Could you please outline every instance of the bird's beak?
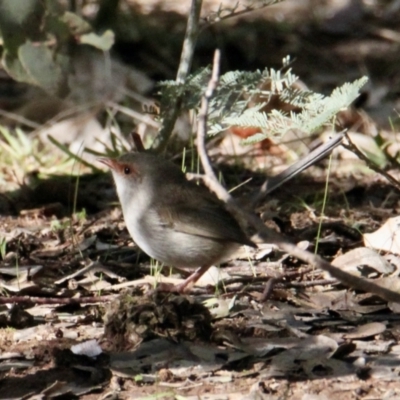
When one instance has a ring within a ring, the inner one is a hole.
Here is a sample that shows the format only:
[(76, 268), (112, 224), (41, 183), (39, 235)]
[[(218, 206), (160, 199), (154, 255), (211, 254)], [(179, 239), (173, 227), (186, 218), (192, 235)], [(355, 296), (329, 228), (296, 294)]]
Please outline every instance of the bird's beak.
[(115, 170), (117, 166), (117, 160), (109, 158), (101, 157), (103, 158), (99, 158), (96, 160), (104, 164), (110, 168), (110, 169)]

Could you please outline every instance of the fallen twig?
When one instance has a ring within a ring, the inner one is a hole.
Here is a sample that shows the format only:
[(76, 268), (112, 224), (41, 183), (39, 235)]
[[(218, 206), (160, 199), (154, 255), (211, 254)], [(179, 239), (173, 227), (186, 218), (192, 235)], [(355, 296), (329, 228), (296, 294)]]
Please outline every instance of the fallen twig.
[(46, 297), (38, 297), (22, 296), (0, 297), (0, 304), (58, 304), (62, 305), (81, 304), (87, 304), (102, 303), (112, 301), (117, 297), (114, 295), (109, 295), (107, 296), (93, 296), (77, 298), (68, 298)]

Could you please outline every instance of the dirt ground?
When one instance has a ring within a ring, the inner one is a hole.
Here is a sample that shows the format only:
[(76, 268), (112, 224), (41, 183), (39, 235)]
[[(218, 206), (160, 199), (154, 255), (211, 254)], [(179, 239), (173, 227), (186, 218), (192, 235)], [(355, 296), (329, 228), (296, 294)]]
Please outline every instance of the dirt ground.
[[(159, 282), (178, 283), (189, 273), (158, 265), (135, 246), (126, 230), (110, 173), (83, 174), (79, 181), (69, 175), (38, 178), (33, 185), (24, 176), (22, 182), (14, 176), (18, 165), (0, 164), (0, 399), (255, 399), (400, 399), (400, 319), (398, 305), (366, 292), (355, 291), (328, 275), (266, 243), (255, 249), (241, 249), (230, 262), (214, 269), (186, 296), (154, 290)], [(194, 68), (209, 63), (217, 42), (223, 53), (223, 70), (277, 67), (287, 53), (295, 57), (293, 68), (306, 85), (325, 94), (342, 83), (367, 74), (371, 79), (352, 111), (342, 111), (338, 117), (338, 125), (371, 140), (364, 145), (355, 134), (353, 140), (373, 155), (377, 144), (385, 162), (380, 167), (398, 180), (399, 98), (400, 3), (396, 1), (286, 1), (271, 11), (261, 10), (206, 28), (200, 36)], [(399, 210), (399, 188), (349, 152), (340, 147), (329, 160), (323, 160), (273, 193), (256, 210), (266, 224), (306, 250), (315, 252), (343, 269), (399, 292), (399, 251), (381, 248), (369, 234), (380, 230)], [(135, 2), (142, 26), (148, 27), (147, 35), (140, 31), (135, 40), (117, 41), (115, 48), (120, 60), (141, 70), (152, 80), (174, 79), (187, 9), (188, 2)], [(237, 167), (220, 140), (209, 146), (215, 166), (229, 189), (247, 182), (232, 193), (239, 199), (260, 187), (266, 175), (273, 175), (284, 169), (298, 148), (289, 141), (264, 149), (256, 146)], [(216, 3), (208, 1), (203, 8), (206, 15)], [(324, 131), (307, 144), (321, 143)], [(182, 153), (170, 151), (178, 164)]]

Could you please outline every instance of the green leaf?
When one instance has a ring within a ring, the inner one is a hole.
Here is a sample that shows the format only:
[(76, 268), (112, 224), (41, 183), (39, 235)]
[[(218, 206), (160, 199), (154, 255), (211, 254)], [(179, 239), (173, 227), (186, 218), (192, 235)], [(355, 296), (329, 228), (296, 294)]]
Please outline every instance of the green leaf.
[(18, 56), (6, 50), (3, 56), (3, 65), (8, 74), (14, 79), (19, 82), (23, 82), (31, 84), (35, 84), (34, 80), (28, 73), (25, 69), (18, 57)]
[(71, 12), (66, 12), (60, 17), (60, 21), (61, 21), (67, 25), (71, 34), (76, 35), (82, 35), (87, 33), (91, 31), (92, 29), (91, 25), (85, 20), (76, 14)]
[[(284, 135), (289, 129), (297, 129), (310, 134), (320, 127), (331, 122), (335, 115), (340, 111), (348, 107), (358, 97), (360, 88), (367, 82), (367, 78), (364, 77), (351, 83), (346, 83), (342, 86), (334, 90), (331, 95), (326, 97), (320, 94), (301, 90), (281, 87), (275, 84), (274, 87), (278, 92), (282, 90), (280, 99), (301, 109), (298, 113), (292, 112), (289, 115), (282, 111), (273, 109), (268, 113), (260, 111), (260, 104), (254, 107), (249, 108), (242, 112), (233, 112), (222, 117), (219, 121), (212, 124), (209, 130), (209, 134), (214, 134), (226, 127), (230, 126), (257, 127), (262, 129), (263, 133), (255, 135), (242, 141), (243, 144), (253, 144), (271, 136), (280, 137)], [(238, 106), (230, 108), (232, 110), (238, 110)]]
[(241, 141), (240, 143), (244, 145), (249, 145), (254, 144), (260, 142), (268, 137), (268, 135), (263, 133), (257, 133)]
[(92, 46), (103, 51), (109, 51), (110, 49), (113, 45), (115, 40), (115, 36), (113, 32), (111, 30), (107, 30), (100, 36), (94, 33), (89, 33), (81, 36), (80, 39), (80, 43), (85, 44), (91, 45)]
[(98, 172), (101, 170), (100, 169), (85, 160), (69, 150), (68, 146), (65, 145), (61, 143), (54, 138), (50, 135), (48, 135), (48, 140), (52, 143), (68, 156), (84, 165), (85, 166), (89, 168), (94, 172)]
[(41, 87), (47, 92), (53, 95), (62, 96), (68, 93), (67, 78), (66, 74), (62, 67), (62, 63), (55, 61), (60, 61), (61, 57), (55, 60), (53, 54), (45, 44), (28, 42), (19, 47), (18, 53), (21, 64), (29, 77), (29, 82)]
[(29, 38), (36, 40), (42, 36), (41, 27), (41, 23), (44, 16), (44, 9), (40, 0), (0, 0), (0, 28), (6, 52), (15, 56), (16, 56), (19, 46), (25, 42)]

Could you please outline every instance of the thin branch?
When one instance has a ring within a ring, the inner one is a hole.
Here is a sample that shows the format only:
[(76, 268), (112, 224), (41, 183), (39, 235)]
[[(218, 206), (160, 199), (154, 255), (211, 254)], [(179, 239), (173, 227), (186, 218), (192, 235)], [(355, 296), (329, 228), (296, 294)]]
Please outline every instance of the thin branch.
[(142, 141), (140, 136), (137, 132), (133, 131), (132, 133), (131, 131), (131, 137), (136, 150), (136, 151), (141, 152), (145, 152), (145, 148)]
[(42, 126), (41, 125), (22, 116), (15, 113), (6, 111), (4, 110), (0, 110), (0, 116), (4, 116), (6, 118), (11, 120), (16, 121), (20, 124), (26, 125), (27, 127), (35, 129), (37, 129)]
[[(183, 84), (188, 76), (191, 66), (195, 47), (199, 30), (199, 21), (202, 4), (202, 0), (192, 0), (182, 51), (176, 81), (179, 84)], [(172, 133), (181, 108), (182, 96), (177, 96), (177, 97), (166, 113), (163, 120), (163, 125), (152, 145), (152, 149), (157, 152), (162, 152), (165, 148)]]
[(0, 304), (60, 304), (64, 305), (79, 304), (91, 304), (108, 302), (113, 300), (118, 296), (112, 295), (107, 296), (95, 296), (76, 298), (74, 298), (41, 297), (18, 296), (4, 297), (0, 297)]
[[(271, 0), (264, 3), (260, 5), (255, 5), (255, 6), (251, 4), (242, 6), (245, 8), (238, 10), (240, 3), (238, 2), (234, 7), (230, 8), (228, 7), (224, 8), (220, 6), (218, 10), (215, 12), (210, 13), (210, 15), (204, 18), (206, 24), (201, 28), (204, 29), (212, 24), (228, 19), (236, 17), (241, 16), (250, 12), (261, 10), (261, 9), (281, 2), (285, 0)], [(226, 15), (222, 15), (223, 11), (228, 13)]]
[(186, 78), (190, 71), (192, 63), (195, 46), (197, 39), (199, 27), (199, 23), (200, 15), (202, 4), (202, 0), (192, 0), (191, 8), (188, 19), (188, 23), (183, 44), (182, 52), (176, 80), (178, 84), (182, 84), (185, 82)]
[(370, 281), (350, 274), (332, 265), (320, 257), (302, 249), (291, 243), (285, 238), (276, 232), (266, 227), (260, 218), (252, 212), (247, 211), (240, 207), (220, 183), (217, 178), (211, 166), (205, 146), (205, 139), (207, 128), (207, 118), (209, 103), (213, 90), (218, 85), (219, 57), (219, 51), (216, 51), (214, 58), (212, 78), (202, 99), (197, 135), (197, 148), (206, 176), (204, 181), (208, 186), (219, 198), (225, 202), (228, 210), (238, 217), (239, 222), (245, 220), (256, 229), (261, 239), (265, 242), (276, 244), (280, 249), (309, 264), (330, 273), (330, 275), (346, 285), (365, 292), (373, 293), (388, 301), (396, 302), (400, 302), (400, 294), (380, 286)]
[(107, 103), (107, 107), (109, 107), (140, 122), (145, 124), (153, 128), (158, 129), (160, 128), (160, 124), (156, 121), (151, 118), (150, 116), (136, 111), (130, 108), (122, 106), (117, 103), (112, 101), (108, 101)]
[(211, 99), (212, 95), (218, 84), (219, 75), (220, 55), (220, 51), (216, 50), (214, 54), (213, 66), (212, 71), (212, 75), (205, 92), (202, 98), (198, 119), (197, 142), (197, 148), (206, 176), (218, 181), (210, 163), (205, 145), (205, 141), (207, 133), (208, 111), (209, 103)]
[(400, 183), (393, 177), (382, 169), (366, 156), (352, 141), (348, 133), (345, 133), (345, 136), (348, 142), (348, 144), (343, 144), (344, 147), (358, 156), (361, 160), (365, 161), (367, 165), (369, 168), (385, 177), (396, 189), (400, 191)]

